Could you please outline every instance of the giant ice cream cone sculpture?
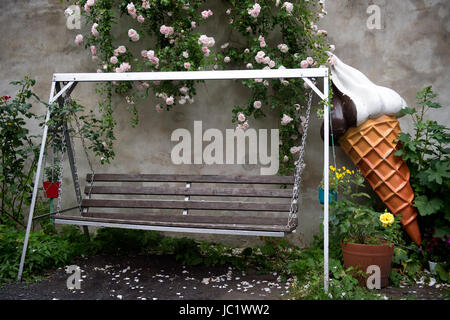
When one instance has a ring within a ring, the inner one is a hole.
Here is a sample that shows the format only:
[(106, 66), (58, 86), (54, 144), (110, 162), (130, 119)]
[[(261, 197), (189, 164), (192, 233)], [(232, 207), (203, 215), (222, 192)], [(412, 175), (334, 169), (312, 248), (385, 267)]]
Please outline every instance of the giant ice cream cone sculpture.
[(397, 144), (396, 139), (401, 131), (398, 120), (392, 116), (383, 116), (375, 120), (368, 120), (358, 127), (350, 128), (339, 141), (342, 148), (360, 170), (373, 189), (388, 208), (395, 215), (402, 215), (401, 221), (405, 230), (415, 243), (420, 244), (421, 240), (420, 232), (416, 217), (417, 217), (417, 210), (413, 205), (414, 194), (409, 182), (410, 172), (405, 162), (400, 157), (393, 155), (397, 148)]
[(331, 76), (334, 86), (337, 91), (337, 104), (341, 104), (345, 113), (357, 113), (352, 116), (344, 115), (348, 119), (353, 119), (353, 123), (345, 123), (351, 128), (344, 130), (345, 134), (339, 138), (340, 145), (359, 169), (377, 194), (394, 215), (402, 215), (401, 221), (405, 230), (414, 242), (419, 245), (421, 244), (421, 236), (417, 220), (417, 210), (413, 205), (414, 193), (409, 182), (410, 172), (405, 162), (394, 154), (398, 147), (397, 139), (401, 131), (397, 117), (400, 110), (406, 106), (406, 102), (392, 89), (375, 85), (364, 74), (352, 67), (345, 64), (334, 55), (330, 54), (332, 59)]

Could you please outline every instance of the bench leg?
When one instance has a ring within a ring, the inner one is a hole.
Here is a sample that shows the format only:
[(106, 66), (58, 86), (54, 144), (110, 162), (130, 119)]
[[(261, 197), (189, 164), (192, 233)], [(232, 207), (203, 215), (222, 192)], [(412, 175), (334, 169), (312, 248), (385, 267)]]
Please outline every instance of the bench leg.
[(85, 235), (87, 238), (87, 240), (90, 240), (90, 236), (88, 227), (87, 226), (83, 226), (83, 230)]

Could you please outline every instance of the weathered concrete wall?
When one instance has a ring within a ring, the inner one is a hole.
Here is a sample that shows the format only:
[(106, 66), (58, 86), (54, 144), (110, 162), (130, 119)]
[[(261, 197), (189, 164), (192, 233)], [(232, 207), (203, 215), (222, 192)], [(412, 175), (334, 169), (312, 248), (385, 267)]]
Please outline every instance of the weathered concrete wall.
[[(327, 16), (321, 21), (321, 27), (328, 30), (329, 38), (336, 46), (336, 53), (344, 62), (359, 69), (377, 84), (392, 88), (401, 94), (411, 107), (415, 104), (415, 92), (431, 84), (444, 106), (449, 106), (450, 94), (448, 67), (450, 63), (449, 32), (450, 1), (444, 0), (357, 0), (326, 1)], [(193, 129), (193, 120), (203, 120), (203, 129), (212, 128), (224, 129), (235, 127), (231, 122), (231, 111), (234, 105), (244, 101), (249, 93), (240, 85), (225, 81), (219, 81), (199, 85), (195, 104), (179, 106), (170, 112), (156, 113), (154, 107), (156, 101), (150, 98), (140, 105), (140, 124), (133, 130), (128, 123), (129, 115), (124, 101), (115, 98), (117, 125), (116, 157), (111, 165), (102, 167), (98, 162), (94, 164), (96, 171), (111, 172), (146, 172), (224, 174), (259, 174), (259, 167), (252, 165), (213, 166), (200, 165), (176, 166), (171, 164), (170, 152), (174, 144), (170, 140), (171, 132), (178, 128)], [(0, 53), (1, 76), (0, 85), (1, 94), (14, 94), (13, 87), (9, 85), (10, 81), (21, 79), (26, 74), (37, 80), (36, 91), (43, 99), (47, 99), (52, 72), (96, 72), (88, 52), (75, 46), (73, 40), (78, 31), (66, 29), (63, 11), (67, 5), (56, 0), (0, 0), (0, 27), (2, 38)], [(318, 134), (321, 121), (313, 116), (306, 157), (307, 167), (304, 177), (303, 209), (300, 215), (300, 225), (296, 233), (288, 237), (300, 245), (306, 245), (319, 230), (322, 210), (317, 201), (317, 187), (322, 177), (322, 142)], [(224, 19), (224, 8), (219, 0), (210, 7), (215, 13), (206, 26), (208, 35), (215, 36), (217, 46), (229, 40), (229, 29), (218, 24), (219, 19)], [(94, 87), (81, 83), (73, 96), (83, 104), (95, 106), (98, 99)], [(381, 9), (381, 29), (369, 30), (366, 24), (369, 14), (365, 11), (370, 4), (377, 4)], [(268, 117), (261, 120), (250, 120), (253, 128), (276, 128), (278, 123), (277, 114), (268, 112)], [(66, 164), (64, 183), (65, 206), (73, 204), (75, 198), (71, 184), (68, 166)], [(76, 140), (76, 151), (80, 177), (84, 177), (89, 169), (79, 142)], [(450, 123), (449, 109), (445, 108), (434, 112), (429, 116), (446, 124)], [(252, 238), (217, 237), (213, 239), (244, 245), (256, 240)], [(337, 151), (338, 165), (353, 166), (345, 155), (338, 147)], [(403, 130), (410, 130), (409, 119), (400, 119)], [(34, 110), (39, 113), (45, 113), (37, 104)], [(118, 41), (127, 41), (126, 35)], [(38, 132), (35, 125), (33, 131)]]

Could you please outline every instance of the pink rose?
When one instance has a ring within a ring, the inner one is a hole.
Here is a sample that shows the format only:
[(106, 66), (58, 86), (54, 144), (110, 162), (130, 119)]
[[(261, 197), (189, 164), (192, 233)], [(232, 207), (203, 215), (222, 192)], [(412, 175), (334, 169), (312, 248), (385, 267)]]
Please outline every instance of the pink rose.
[(260, 63), (264, 62), (264, 58), (265, 54), (263, 51), (258, 51), (255, 57), (255, 60), (259, 63)]
[(124, 72), (131, 70), (131, 65), (127, 62), (125, 62), (121, 64), (120, 67)]
[(240, 122), (244, 122), (246, 119), (245, 115), (241, 112), (240, 112), (237, 117), (238, 121)]
[(231, 60), (229, 56), (227, 56), (224, 58), (224, 62), (226, 63), (229, 63)]
[(126, 47), (122, 45), (123, 46), (119, 46), (117, 49), (119, 54), (124, 54), (126, 51)]
[(287, 53), (289, 49), (287, 45), (285, 44), (280, 44), (276, 47), (283, 53)]
[(335, 65), (337, 64), (337, 60), (335, 56), (331, 56), (333, 57), (329, 57), (327, 61), (330, 65)]
[(282, 8), (285, 8), (288, 13), (291, 13), (293, 9), (293, 4), (289, 2), (284, 2), (282, 6)]
[(236, 130), (241, 130), (245, 131), (247, 130), (249, 126), (248, 121), (245, 121), (244, 123), (237, 125)]
[(261, 6), (257, 3), (255, 3), (251, 9), (248, 9), (248, 10), (249, 16), (250, 14), (253, 18), (257, 18), (259, 15), (261, 10)]
[(137, 18), (137, 20), (139, 23), (143, 23), (145, 20), (145, 18), (141, 15), (140, 14)]
[(300, 152), (301, 148), (300, 146), (295, 146), (291, 148), (290, 147), (290, 152), (291, 154), (295, 154)]
[(79, 34), (75, 37), (75, 42), (77, 45), (81, 45), (83, 42), (83, 35)]
[(261, 101), (257, 100), (258, 101), (255, 101), (253, 105), (255, 109), (260, 109), (262, 105)]
[(247, 69), (252, 69), (253, 67), (254, 66), (250, 63), (249, 62), (246, 66)]
[(174, 101), (174, 97), (172, 96), (168, 97), (166, 100), (166, 104), (169, 105), (173, 105)]
[(184, 68), (187, 69), (188, 69), (192, 66), (191, 65), (189, 62), (185, 62), (184, 64)]
[(113, 64), (117, 64), (118, 62), (118, 60), (116, 56), (112, 56), (110, 59), (110, 62)]
[(205, 57), (209, 56), (210, 52), (210, 50), (205, 46), (201, 48), (203, 49), (202, 50), (204, 54), (204, 56), (207, 56)]
[(275, 61), (271, 60), (270, 61), (268, 65), (270, 68), (274, 68), (276, 64)]
[(186, 95), (188, 93), (189, 89), (187, 87), (183, 86), (184, 87), (179, 88), (179, 90), (182, 94)]
[(131, 40), (135, 42), (139, 40), (139, 34), (135, 31), (137, 30), (131, 29), (130, 30), (129, 28), (128, 35), (131, 39)]
[(309, 64), (308, 61), (304, 60), (302, 60), (300, 64), (301, 68), (308, 68)]
[(306, 61), (307, 61), (309, 65), (312, 65), (314, 63), (314, 59), (311, 57), (307, 57)]
[(92, 46), (91, 44), (90, 49), (92, 55), (96, 55), (96, 48), (93, 44)]
[(94, 37), (98, 37), (99, 35), (99, 33), (97, 29), (98, 25), (98, 23), (95, 23), (92, 25), (91, 32)]
[(130, 15), (134, 18), (136, 18), (136, 9), (133, 3), (132, 2), (127, 5), (127, 10)]
[(283, 116), (281, 120), (281, 124), (284, 125), (286, 125), (290, 123), (293, 119), (287, 115), (285, 114), (283, 114)]
[(202, 17), (203, 19), (207, 19), (208, 17), (213, 15), (213, 12), (210, 10), (205, 10), (201, 12)]
[(160, 28), (160, 33), (165, 35), (166, 38), (174, 33), (174, 31), (173, 27), (162, 25)]

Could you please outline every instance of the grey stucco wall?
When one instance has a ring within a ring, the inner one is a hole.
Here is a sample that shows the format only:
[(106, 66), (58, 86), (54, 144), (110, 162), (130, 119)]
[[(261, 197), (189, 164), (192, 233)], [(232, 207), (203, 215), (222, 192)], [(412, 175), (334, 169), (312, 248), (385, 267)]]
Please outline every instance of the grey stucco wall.
[[(336, 54), (346, 63), (359, 69), (377, 84), (389, 87), (398, 92), (410, 106), (415, 105), (415, 92), (431, 84), (445, 108), (433, 112), (429, 116), (449, 125), (450, 121), (448, 109), (450, 98), (448, 66), (450, 62), (449, 29), (450, 2), (446, 0), (357, 0), (326, 1), (327, 16), (320, 23), (321, 28), (328, 30), (330, 42), (336, 45)], [(171, 164), (170, 153), (174, 143), (170, 142), (170, 135), (177, 127), (192, 130), (194, 120), (203, 120), (203, 128), (217, 128), (223, 130), (235, 127), (231, 122), (231, 110), (235, 104), (245, 101), (248, 92), (240, 85), (225, 81), (219, 81), (199, 85), (195, 104), (179, 106), (170, 112), (156, 113), (154, 108), (155, 100), (151, 98), (140, 104), (140, 124), (134, 129), (129, 126), (129, 114), (123, 100), (114, 98), (117, 126), (116, 157), (112, 164), (103, 167), (98, 163), (94, 164), (96, 171), (111, 172), (150, 173), (259, 174), (259, 167), (251, 165), (211, 166), (202, 165), (176, 166)], [(21, 79), (26, 74), (37, 80), (36, 91), (45, 100), (48, 96), (52, 72), (96, 72), (88, 52), (75, 46), (73, 39), (79, 31), (66, 29), (63, 12), (67, 5), (56, 0), (0, 0), (0, 27), (2, 38), (0, 53), (1, 74), (0, 85), (1, 95), (15, 93), (10, 81)], [(295, 234), (290, 235), (289, 239), (300, 245), (306, 245), (319, 230), (322, 210), (317, 201), (317, 187), (322, 177), (322, 142), (318, 133), (322, 121), (313, 116), (306, 155), (307, 169), (304, 176), (303, 209), (300, 215), (300, 226)], [(216, 37), (216, 48), (230, 38), (230, 29), (217, 23), (224, 15), (225, 8), (220, 1), (214, 1), (210, 7), (216, 13), (207, 26), (209, 35)], [(84, 105), (95, 106), (98, 99), (94, 86), (83, 84), (76, 89), (74, 96)], [(369, 16), (365, 11), (370, 4), (377, 4), (381, 9), (382, 29), (369, 30), (365, 24)], [(276, 128), (278, 123), (277, 114), (269, 112), (267, 117), (262, 120), (250, 120), (253, 128)], [(75, 202), (68, 168), (66, 164), (64, 179), (64, 204), (68, 206)], [(84, 177), (89, 169), (79, 142), (75, 142), (80, 177)], [(239, 245), (254, 243), (257, 239), (219, 236), (212, 239)], [(338, 147), (337, 151), (338, 165), (354, 166)], [(406, 131), (411, 129), (409, 119), (400, 119), (401, 127)], [(38, 113), (44, 113), (43, 109), (36, 105), (34, 111)], [(30, 124), (32, 131), (38, 133), (38, 128)], [(210, 237), (197, 236), (202, 239)]]

